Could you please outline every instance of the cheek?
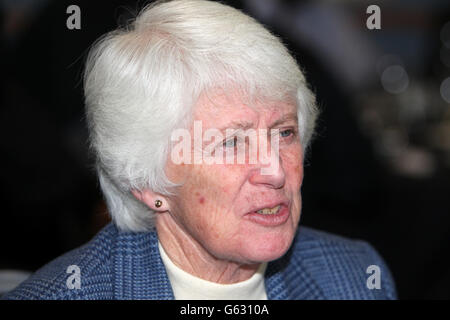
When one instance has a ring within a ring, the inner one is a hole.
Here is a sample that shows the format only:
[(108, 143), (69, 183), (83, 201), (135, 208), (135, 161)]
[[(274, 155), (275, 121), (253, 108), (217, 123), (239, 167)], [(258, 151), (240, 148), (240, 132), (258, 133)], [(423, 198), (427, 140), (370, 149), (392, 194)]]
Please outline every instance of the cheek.
[(301, 187), (303, 179), (304, 172), (302, 164), (298, 164), (294, 166), (293, 171), (296, 178), (297, 176), (298, 182), (298, 183)]
[(201, 192), (195, 192), (195, 196), (197, 197), (198, 204), (203, 205), (205, 204), (205, 197), (201, 194), (199, 193)]
[[(214, 241), (221, 240), (226, 242), (234, 238), (238, 229), (239, 219), (237, 219), (235, 212), (235, 200), (239, 193), (241, 181), (245, 175), (241, 172), (242, 168), (228, 168), (211, 165), (203, 170), (198, 170), (196, 175), (191, 181), (190, 190), (184, 193), (185, 199), (190, 197), (190, 216), (195, 215), (191, 221), (191, 227), (202, 233), (197, 236)], [(187, 202), (184, 207), (189, 205)]]
[(296, 185), (301, 186), (303, 179), (304, 170), (303, 169), (303, 164), (302, 153), (300, 148), (294, 148), (296, 149), (290, 150), (283, 155), (283, 165), (286, 175), (287, 179), (292, 183)]
[(204, 166), (203, 168), (199, 167), (194, 169), (189, 178), (179, 191), (179, 198), (182, 202), (180, 208), (180, 214), (190, 216), (185, 218), (190, 220), (201, 229), (207, 228), (216, 229), (222, 224), (217, 221), (227, 216), (228, 210), (231, 203), (230, 186), (225, 183), (227, 182), (220, 172), (214, 171), (212, 166)]
[(236, 195), (245, 179), (246, 175), (246, 171), (245, 166), (210, 165), (205, 165), (204, 171), (200, 169), (195, 179), (196, 180), (195, 184), (197, 201), (200, 204), (215, 203), (216, 205), (225, 209), (230, 206), (232, 198)]

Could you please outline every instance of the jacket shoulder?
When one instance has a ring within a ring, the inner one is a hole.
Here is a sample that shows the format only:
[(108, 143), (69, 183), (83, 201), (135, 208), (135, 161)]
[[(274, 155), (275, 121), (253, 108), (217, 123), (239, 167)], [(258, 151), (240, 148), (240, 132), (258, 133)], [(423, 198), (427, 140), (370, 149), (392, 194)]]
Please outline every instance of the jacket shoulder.
[(291, 259), (296, 260), (308, 274), (317, 283), (326, 299), (396, 299), (395, 285), (388, 267), (377, 251), (368, 243), (362, 240), (352, 239), (307, 227), (301, 226), (292, 247)]
[(111, 270), (112, 266), (111, 259), (111, 251), (117, 230), (111, 223), (97, 234), (94, 238), (84, 245), (66, 253), (45, 265), (38, 270), (16, 288), (1, 298), (4, 299), (25, 300), (44, 299), (54, 300), (73, 299), (112, 299), (112, 287)]

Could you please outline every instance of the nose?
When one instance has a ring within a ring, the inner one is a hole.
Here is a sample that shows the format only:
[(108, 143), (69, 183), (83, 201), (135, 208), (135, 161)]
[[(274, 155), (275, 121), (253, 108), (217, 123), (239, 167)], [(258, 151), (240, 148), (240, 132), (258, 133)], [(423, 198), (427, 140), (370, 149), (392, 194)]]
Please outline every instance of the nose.
[(255, 185), (264, 185), (271, 188), (275, 189), (279, 189), (283, 187), (285, 183), (286, 177), (281, 157), (279, 155), (279, 151), (272, 147), (270, 153), (271, 154), (266, 156), (264, 152), (259, 152), (260, 156), (258, 160), (258, 164), (253, 168), (249, 178), (249, 182)]

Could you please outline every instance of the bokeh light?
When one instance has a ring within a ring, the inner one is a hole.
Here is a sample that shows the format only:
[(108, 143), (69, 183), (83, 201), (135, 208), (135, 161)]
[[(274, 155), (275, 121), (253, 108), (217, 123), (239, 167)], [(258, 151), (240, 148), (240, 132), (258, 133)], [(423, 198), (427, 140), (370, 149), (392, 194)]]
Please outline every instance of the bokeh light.
[(450, 77), (448, 77), (441, 83), (440, 90), (441, 97), (442, 97), (445, 102), (450, 103)]
[(450, 49), (450, 22), (447, 22), (442, 28), (440, 34), (440, 36), (441, 40), (446, 47)]
[(385, 68), (381, 75), (381, 83), (384, 89), (388, 92), (393, 94), (397, 94), (401, 93), (407, 89), (409, 84), (409, 78), (407, 73), (405, 69), (400, 65), (392, 65)]

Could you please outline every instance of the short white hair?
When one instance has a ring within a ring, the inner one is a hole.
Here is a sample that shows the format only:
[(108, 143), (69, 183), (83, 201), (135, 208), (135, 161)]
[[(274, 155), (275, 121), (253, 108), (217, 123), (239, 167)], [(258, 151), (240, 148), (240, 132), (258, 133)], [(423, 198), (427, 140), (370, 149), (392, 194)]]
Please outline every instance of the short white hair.
[(255, 20), (236, 9), (217, 2), (202, 0), (175, 0), (171, 1), (158, 1), (144, 8), (133, 22), (127, 26), (105, 35), (94, 44), (87, 58), (84, 80), (86, 115), (90, 137), (90, 145), (96, 157), (96, 168), (109, 212), (119, 229), (127, 231), (146, 231), (154, 227), (154, 212), (134, 198), (130, 190), (147, 188), (163, 195), (172, 195), (175, 186), (166, 176), (164, 170), (170, 150), (170, 136), (175, 128), (187, 126), (191, 118), (193, 107), (201, 93), (217, 88), (242, 91), (246, 96), (260, 99), (291, 100), (297, 104), (300, 139), (305, 150), (313, 134), (317, 110), (314, 96), (308, 88), (301, 70), (282, 42)]

